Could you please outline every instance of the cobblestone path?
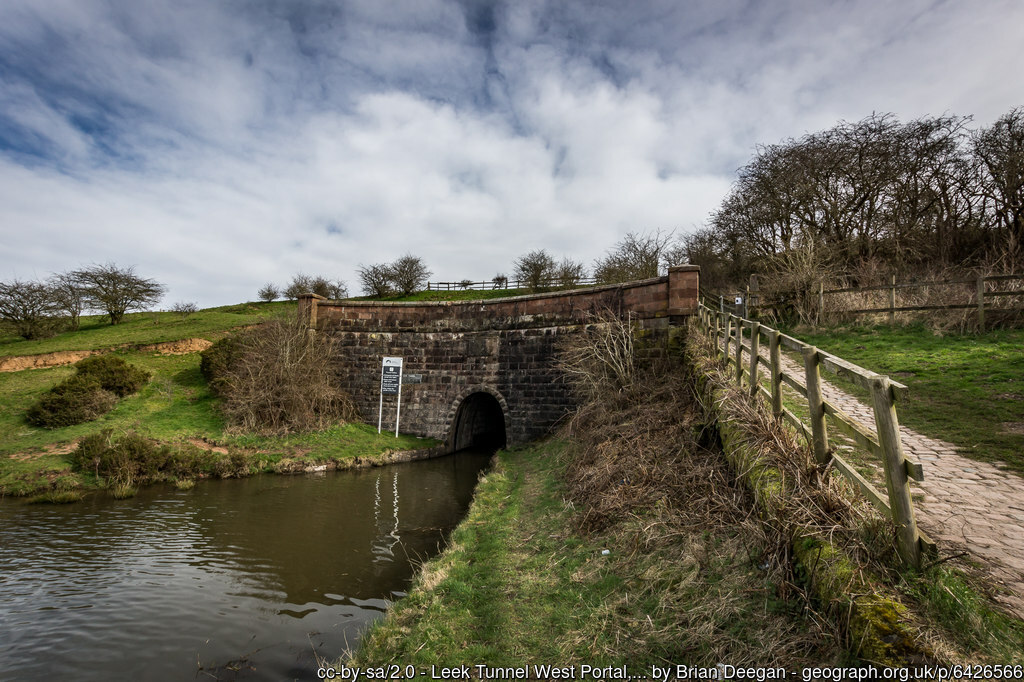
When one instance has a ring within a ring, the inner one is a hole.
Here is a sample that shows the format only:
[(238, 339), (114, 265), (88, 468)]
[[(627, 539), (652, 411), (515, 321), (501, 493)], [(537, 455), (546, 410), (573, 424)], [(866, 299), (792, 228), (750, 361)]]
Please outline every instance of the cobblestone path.
[[(904, 453), (921, 462), (925, 479), (920, 483), (911, 481), (915, 498), (924, 497), (914, 503), (918, 525), (939, 545), (943, 556), (957, 548), (966, 551), (990, 571), (996, 581), (1006, 589), (996, 597), (1019, 617), (1024, 618), (1024, 478), (1002, 470), (992, 464), (972, 460), (958, 454), (955, 445), (922, 435), (901, 425)], [(873, 408), (823, 380), (823, 397), (874, 430)], [(803, 366), (782, 355), (783, 371), (803, 377)], [(767, 367), (767, 349), (760, 347)]]

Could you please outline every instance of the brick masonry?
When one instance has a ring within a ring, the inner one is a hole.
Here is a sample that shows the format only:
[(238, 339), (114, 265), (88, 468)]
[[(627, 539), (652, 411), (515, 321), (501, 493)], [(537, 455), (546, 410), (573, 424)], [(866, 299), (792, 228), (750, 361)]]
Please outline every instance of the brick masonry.
[[(574, 407), (569, 388), (552, 360), (561, 340), (586, 328), (595, 314), (607, 309), (637, 322), (641, 328), (658, 334), (696, 310), (699, 272), (697, 266), (677, 266), (664, 277), (608, 286), (481, 301), (411, 302), (326, 301), (312, 294), (300, 297), (300, 309), (321, 333), (331, 334), (338, 343), (335, 367), (341, 385), (353, 395), (366, 421), (377, 421), (381, 359), (384, 355), (404, 357), (403, 373), (422, 375), (422, 382), (402, 385), (401, 431), (443, 440), (451, 450), (459, 439), (452, 428), (465, 400), (478, 392), (490, 395), (495, 400), (473, 401), (501, 407), (508, 443), (525, 442), (545, 434)], [(384, 396), (384, 428), (394, 428), (395, 396)]]

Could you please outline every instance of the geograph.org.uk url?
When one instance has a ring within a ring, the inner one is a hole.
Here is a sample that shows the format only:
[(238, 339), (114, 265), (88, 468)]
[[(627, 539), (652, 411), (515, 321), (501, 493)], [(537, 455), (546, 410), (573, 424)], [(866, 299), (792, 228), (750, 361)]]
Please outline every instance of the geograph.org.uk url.
[(482, 665), (436, 666), (393, 665), (357, 668), (321, 668), (316, 672), (319, 680), (349, 680), (353, 682), (364, 680), (553, 680), (628, 680), (634, 682), (667, 682), (671, 680), (753, 680), (758, 681), (788, 679), (804, 682), (832, 682), (873, 680), (907, 682), (913, 680), (1024, 680), (1024, 665), (978, 665), (883, 667), (807, 667), (795, 672), (779, 667), (759, 667), (722, 664), (711, 667), (700, 667), (687, 665), (630, 667), (624, 665), (602, 667), (587, 665), (563, 666), (541, 665), (502, 667)]

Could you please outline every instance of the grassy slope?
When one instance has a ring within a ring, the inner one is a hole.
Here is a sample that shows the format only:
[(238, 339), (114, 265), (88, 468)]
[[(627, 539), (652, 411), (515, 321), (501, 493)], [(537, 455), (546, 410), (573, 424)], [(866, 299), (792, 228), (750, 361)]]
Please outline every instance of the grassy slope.
[[(40, 429), (24, 422), (25, 410), (49, 388), (75, 372), (72, 366), (0, 373), (0, 494), (28, 494), (46, 485), (55, 475), (68, 469), (68, 456), (51, 452), (55, 448), (67, 449), (79, 438), (106, 428), (119, 432), (133, 430), (152, 438), (169, 443), (200, 439), (235, 448), (258, 451), (268, 467), (284, 457), (298, 456), (315, 461), (377, 455), (387, 451), (431, 446), (435, 442), (409, 436), (377, 435), (376, 429), (362, 423), (339, 426), (320, 432), (280, 437), (263, 437), (227, 434), (199, 368), (199, 353), (171, 356), (149, 351), (124, 350), (116, 352), (125, 360), (153, 372), (153, 378), (138, 394), (121, 399), (111, 412), (95, 421), (59, 429)], [(82, 330), (41, 342), (21, 342), (21, 352), (98, 348), (124, 343), (141, 344), (199, 336), (216, 337), (241, 324), (251, 324), (269, 315), (287, 312), (289, 304), (247, 304), (232, 312), (223, 308), (202, 311), (183, 323), (175, 316), (156, 325), (147, 317), (138, 317), (110, 329), (84, 325)]]
[(51, 338), (29, 341), (9, 335), (0, 337), (0, 356), (31, 355), (57, 351), (102, 349), (123, 345), (143, 345), (196, 337), (215, 339), (225, 331), (235, 327), (254, 324), (271, 316), (284, 314), (296, 308), (294, 302), (276, 302), (272, 303), (250, 303), (207, 309), (183, 319), (179, 314), (169, 312), (128, 314), (119, 325), (110, 325), (108, 316), (82, 316), (79, 330), (63, 332)]
[(982, 335), (938, 336), (923, 326), (875, 327), (795, 332), (798, 338), (871, 370), (891, 376), (911, 388), (909, 399), (897, 406), (901, 423), (927, 435), (954, 443), (965, 456), (982, 461), (1001, 461), (1017, 473), (1024, 473), (1024, 354), (1024, 330), (994, 330)]

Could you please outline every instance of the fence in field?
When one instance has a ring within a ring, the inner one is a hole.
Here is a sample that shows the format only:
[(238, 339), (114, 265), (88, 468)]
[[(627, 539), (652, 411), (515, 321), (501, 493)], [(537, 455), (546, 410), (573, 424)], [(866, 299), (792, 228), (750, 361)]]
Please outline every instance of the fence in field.
[[(848, 315), (887, 313), (890, 324), (894, 322), (896, 312), (952, 310), (976, 310), (977, 327), (984, 331), (986, 322), (986, 309), (990, 312), (1024, 312), (1024, 307), (1011, 307), (1024, 303), (1024, 274), (996, 275), (979, 275), (971, 279), (897, 283), (896, 275), (891, 275), (889, 284), (878, 286), (825, 289), (823, 283), (818, 286), (818, 310), (822, 316), (825, 312), (825, 296), (850, 293), (887, 292), (887, 306), (842, 310), (840, 314)], [(902, 290), (923, 289), (939, 287), (963, 287), (973, 284), (973, 300), (944, 304), (914, 305), (897, 305), (897, 291)], [(1007, 299), (1011, 306), (994, 305), (998, 299)]]
[[(864, 496), (893, 521), (897, 529), (900, 556), (909, 564), (919, 566), (923, 551), (933, 552), (936, 547), (917, 527), (908, 479), (923, 480), (921, 463), (909, 460), (904, 455), (895, 403), (907, 396), (908, 390), (905, 385), (860, 367), (753, 320), (711, 308), (702, 300), (698, 305), (698, 319), (703, 329), (712, 336), (736, 383), (742, 386), (745, 380), (751, 394), (767, 399), (776, 418), (784, 419), (809, 440), (818, 464), (832, 466), (863, 492)], [(873, 427), (861, 423), (824, 397), (822, 391), (822, 369), (837, 375), (869, 391), (872, 399), (875, 423)], [(887, 494), (883, 494), (829, 446), (828, 422), (883, 463)], [(783, 405), (782, 384), (788, 385), (808, 401), (808, 418), (806, 422)], [(782, 347), (800, 353), (804, 369), (803, 373), (787, 371), (781, 360)], [(768, 389), (762, 385), (759, 370), (763, 365), (768, 371)], [(762, 339), (768, 344), (767, 359), (760, 355)], [(718, 305), (720, 301), (706, 301)]]
[(496, 278), (489, 281), (478, 281), (464, 280), (457, 282), (428, 282), (427, 290), (449, 291), (458, 290), (494, 290), (532, 288), (543, 289), (566, 288), (597, 285), (598, 281), (594, 277), (572, 278), (554, 278), (533, 282), (527, 280), (504, 278)]
[[(987, 317), (1024, 313), (1024, 274), (992, 275), (979, 275), (969, 279), (898, 282), (896, 275), (891, 275), (887, 285), (836, 288), (826, 289), (822, 282), (807, 297), (816, 304), (812, 318), (821, 324), (831, 318), (869, 314), (887, 314), (890, 325), (895, 322), (896, 313), (963, 310), (973, 312), (979, 330), (984, 331)], [(753, 311), (775, 307), (775, 303), (759, 290), (756, 274), (745, 289), (726, 296), (711, 296), (702, 291), (715, 302), (709, 304), (721, 311), (729, 311), (753, 318)], [(854, 305), (867, 303), (868, 307), (853, 307), (842, 301), (842, 294), (857, 299)]]

